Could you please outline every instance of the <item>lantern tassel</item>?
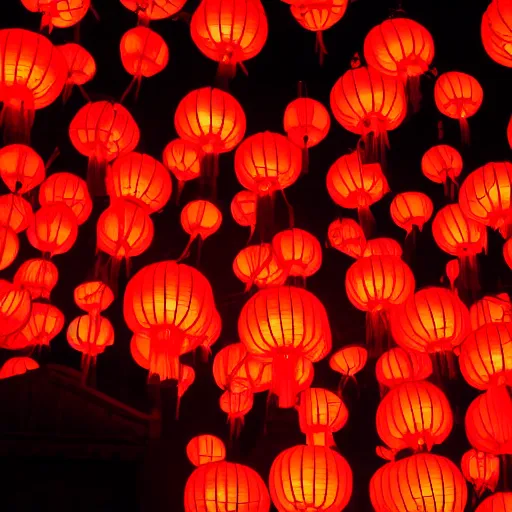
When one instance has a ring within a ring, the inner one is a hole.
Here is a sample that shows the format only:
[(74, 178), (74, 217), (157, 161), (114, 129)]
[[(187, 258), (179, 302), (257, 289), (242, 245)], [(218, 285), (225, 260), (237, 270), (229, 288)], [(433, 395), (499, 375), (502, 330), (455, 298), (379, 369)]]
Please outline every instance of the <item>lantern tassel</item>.
[(30, 133), (34, 122), (35, 112), (32, 106), (31, 102), (21, 100), (5, 95), (3, 99), (3, 107), (0, 116), (0, 124), (3, 129), (3, 140), (6, 145), (16, 143), (30, 145)]
[(461, 118), (459, 122), (460, 126), (461, 134), (461, 141), (463, 146), (469, 146), (470, 144), (470, 131), (468, 122), (466, 118)]
[(422, 98), (420, 83), (420, 79), (421, 75), (417, 76), (409, 77), (405, 76), (405, 80), (404, 84), (406, 87), (407, 94), (413, 113), (417, 113), (420, 109)]
[(325, 57), (328, 53), (325, 44), (323, 35), (323, 31), (317, 31), (316, 34), (315, 52), (319, 54), (319, 62), (321, 67), (324, 63), (325, 59)]

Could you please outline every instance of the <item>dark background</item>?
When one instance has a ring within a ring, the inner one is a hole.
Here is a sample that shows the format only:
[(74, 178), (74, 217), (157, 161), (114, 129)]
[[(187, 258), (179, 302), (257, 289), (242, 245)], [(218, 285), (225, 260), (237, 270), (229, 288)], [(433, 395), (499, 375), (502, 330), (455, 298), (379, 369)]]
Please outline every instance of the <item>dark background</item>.
[[(440, 73), (456, 69), (476, 76), (485, 91), (482, 109), (470, 120), (471, 146), (461, 148), (458, 123), (441, 116), (433, 103), (433, 77), (422, 78), (423, 101), (421, 110), (389, 134), (388, 177), (392, 192), (372, 208), (377, 221), (377, 235), (403, 240), (405, 234), (390, 221), (389, 206), (394, 193), (420, 189), (432, 198), (437, 209), (447, 203), (441, 186), (428, 181), (420, 171), (422, 153), (438, 142), (438, 121), (444, 120), (445, 142), (459, 149), (464, 157), (464, 175), (486, 163), (509, 158), (505, 129), (511, 110), (511, 71), (493, 62), (484, 52), (480, 38), (480, 21), (488, 2), (458, 0), (403, 1), (407, 15), (430, 29), (437, 47), (434, 65)], [(25, 505), (13, 500), (6, 510), (156, 510), (181, 510), (183, 487), (192, 470), (183, 453), (187, 441), (195, 434), (209, 432), (228, 440), (229, 428), (217, 402), (221, 394), (211, 377), (211, 364), (196, 363), (196, 381), (182, 399), (180, 420), (170, 426), (157, 473), (148, 479), (145, 469), (155, 456), (136, 468), (111, 461), (93, 466), (69, 460), (19, 460), (9, 480)], [(230, 88), (245, 110), (248, 135), (264, 130), (281, 131), (284, 107), (297, 96), (297, 81), (306, 81), (309, 96), (328, 105), (331, 87), (349, 66), (354, 52), (361, 52), (365, 35), (375, 25), (386, 19), (397, 6), (393, 0), (359, 0), (351, 4), (342, 20), (324, 35), (328, 53), (322, 68), (315, 53), (315, 36), (293, 20), (287, 5), (276, 0), (262, 0), (269, 20), (269, 38), (261, 54), (246, 63), (249, 77), (239, 71)], [(170, 48), (170, 63), (161, 74), (143, 81), (139, 100), (135, 103), (132, 95), (125, 103), (142, 130), (138, 150), (159, 158), (166, 144), (176, 136), (173, 124), (174, 111), (181, 98), (192, 89), (213, 84), (217, 64), (205, 58), (192, 43), (186, 21), (169, 19), (150, 23), (152, 28), (164, 37)], [(232, 274), (231, 262), (246, 243), (249, 231), (234, 224), (229, 211), (230, 200), (240, 188), (235, 177), (232, 154), (221, 155), (218, 202), (224, 216), (222, 228), (204, 244), (199, 268), (211, 281), (224, 326), (213, 352), (237, 340), (237, 318), (244, 301), (243, 286)], [(374, 376), (374, 362), (358, 377), (359, 389), (349, 386), (345, 398), (351, 414), (347, 426), (335, 436), (337, 446), (353, 468), (355, 485), (348, 511), (369, 511), (368, 482), (374, 471), (383, 464), (374, 451), (379, 442), (373, 425), (379, 396)], [(100, 22), (90, 12), (80, 26), (80, 43), (95, 57), (98, 69), (96, 78), (85, 87), (92, 100), (110, 98), (118, 100), (131, 80), (119, 61), (119, 42), (124, 32), (136, 24), (136, 16), (115, 0), (95, 0)], [(310, 151), (310, 171), (286, 192), (295, 210), (296, 226), (312, 232), (323, 242), (330, 222), (338, 216), (355, 216), (353, 211), (343, 211), (330, 200), (325, 187), (325, 175), (334, 160), (356, 147), (357, 137), (341, 128), (333, 118), (329, 138)], [(271, 462), (280, 451), (303, 441), (295, 411), (266, 410), (266, 396), (258, 395), (239, 440), (230, 447), (228, 459), (252, 465), (266, 481)], [(122, 318), (122, 294), (105, 314), (116, 327), (116, 342), (97, 360), (97, 389), (143, 411), (149, 411), (145, 371), (136, 366), (129, 353), (130, 334)], [(330, 316), (335, 348), (365, 341), (365, 316), (347, 302), (343, 277), (352, 260), (333, 250), (325, 250), (322, 268), (306, 285), (322, 300)], [(62, 153), (49, 172), (65, 170), (85, 177), (87, 161), (72, 148), (67, 133), (70, 120), (85, 101), (76, 89), (65, 107), (59, 98), (51, 107), (37, 112), (31, 144), (46, 160), (57, 146)], [(108, 203), (98, 200), (91, 218), (80, 228), (78, 241), (69, 253), (54, 258), (61, 276), (51, 301), (64, 312), (68, 322), (81, 313), (72, 301), (73, 287), (92, 276), (95, 260), (95, 220)], [(148, 263), (179, 256), (188, 239), (179, 225), (179, 211), (186, 201), (197, 197), (197, 184), (188, 183), (178, 208), (171, 200), (163, 212), (152, 216), (157, 232), (148, 252), (132, 260), (132, 274)], [(457, 421), (448, 441), (433, 449), (457, 462), (468, 447), (464, 434), (463, 419), (468, 403), (476, 394), (461, 380), (440, 383), (449, 396)], [(419, 287), (438, 283), (449, 257), (434, 245), (429, 222), (418, 239), (412, 267)], [(500, 236), (489, 232), (489, 255), (480, 257), (482, 292), (507, 291), (510, 273), (502, 261)], [(25, 10), (19, 1), (11, 1), (2, 11), (0, 26), (38, 30), (41, 17)], [(80, 368), (80, 355), (68, 346), (64, 330), (39, 357), (41, 362), (52, 362)], [(315, 366), (315, 386), (336, 387), (339, 377), (328, 368), (327, 360)], [(15, 264), (1, 274), (9, 279), (22, 261), (39, 255), (21, 235), (22, 248)], [(73, 41), (74, 29), (55, 29), (49, 38), (57, 44)], [(75, 503), (62, 503), (57, 490), (76, 485)], [(286, 227), (285, 207), (278, 199), (277, 224)], [(192, 13), (198, 2), (189, 0), (183, 11)], [(121, 294), (126, 282), (121, 276)]]

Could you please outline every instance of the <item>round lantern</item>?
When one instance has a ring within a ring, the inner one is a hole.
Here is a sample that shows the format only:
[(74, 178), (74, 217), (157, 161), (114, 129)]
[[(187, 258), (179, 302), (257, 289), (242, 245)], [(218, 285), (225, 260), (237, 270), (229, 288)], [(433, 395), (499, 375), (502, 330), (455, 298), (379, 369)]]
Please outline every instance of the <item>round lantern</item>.
[(279, 454), (272, 464), (269, 477), (270, 494), (273, 502), (279, 512), (288, 512), (333, 510), (342, 511), (347, 505), (351, 497), (353, 480), (351, 468), (345, 459), (338, 453), (324, 446), (307, 446), (299, 445), (288, 449)]
[(218, 437), (208, 434), (204, 434), (192, 438), (187, 445), (186, 450), (187, 456), (192, 464), (197, 467), (206, 464), (225, 460), (226, 456), (226, 449), (223, 441)]
[(494, 296), (486, 296), (474, 303), (470, 308), (470, 319), (471, 327), (473, 331), (489, 323), (493, 323), (512, 322), (512, 304), (509, 296), (505, 293)]
[(138, 144), (140, 136), (139, 128), (130, 113), (120, 104), (107, 101), (98, 101), (89, 103), (80, 109), (71, 122), (69, 129), (69, 134), (72, 144), (78, 152), (89, 158), (89, 165), (87, 178), (89, 189), (97, 195), (104, 194), (105, 188), (105, 174), (107, 163), (117, 158), (121, 155), (133, 151)]
[(28, 321), (30, 316), (32, 304), (29, 292), (16, 285), (11, 284), (8, 281), (0, 280), (0, 336), (7, 336), (14, 333), (24, 327)]
[(511, 509), (512, 505), (512, 492), (498, 492), (488, 497), (482, 502), (479, 505), (475, 510), (475, 512), (506, 512)]
[(228, 0), (202, 0), (192, 17), (190, 28), (192, 39), (201, 52), (209, 58), (219, 63), (219, 74), (228, 77), (234, 77), (237, 63), (245, 70), (243, 62), (258, 55), (266, 41), (268, 33), (268, 26), (265, 11), (260, 0), (242, 0), (235, 2)]
[(279, 285), (283, 284), (286, 280), (287, 275), (279, 264), (276, 258), (271, 244), (249, 245), (238, 253), (233, 263), (233, 270), (237, 278), (246, 284), (246, 291), (253, 285), (262, 288)]
[(202, 353), (204, 361), (207, 361), (209, 356), (211, 356), (211, 349), (212, 345), (216, 343), (221, 335), (222, 327), (222, 319), (220, 315), (215, 308), (210, 316), (209, 324), (203, 336), (203, 340), (199, 347)]
[(151, 20), (159, 20), (168, 18), (178, 13), (182, 8), (187, 0), (121, 0), (121, 3), (128, 9), (138, 14), (141, 23), (147, 24)]
[(349, 379), (355, 380), (355, 375), (361, 371), (365, 367), (368, 357), (368, 352), (364, 347), (356, 345), (350, 345), (344, 347), (333, 354), (330, 358), (329, 365), (332, 370), (341, 374), (342, 378), (341, 384), (343, 385)]
[(330, 224), (328, 230), (328, 236), (329, 242), (332, 247), (349, 256), (356, 259), (362, 256), (366, 243), (366, 238), (362, 228), (356, 221), (346, 218), (341, 219), (337, 219)]
[(26, 261), (19, 267), (14, 276), (13, 283), (17, 286), (28, 291), (32, 300), (40, 298), (49, 300), (51, 291), (57, 283), (58, 279), (58, 269), (51, 261), (43, 259), (31, 259)]
[(489, 57), (499, 64), (508, 67), (512, 67), (512, 50), (510, 47), (512, 40), (512, 9), (508, 0), (494, 0), (489, 5), (482, 18), (481, 29), (481, 35), (483, 46)]
[(77, 238), (78, 232), (78, 226), (77, 219), (72, 209), (68, 207), (65, 203), (56, 203), (43, 206), (35, 213), (33, 221), (27, 230), (27, 237), (31, 245), (43, 253), (47, 253), (51, 256), (62, 254), (70, 250)]
[(246, 347), (243, 343), (235, 343), (226, 346), (217, 353), (214, 359), (212, 372), (216, 383), (222, 390), (229, 390), (236, 393), (244, 391), (250, 387), (250, 383), (242, 376), (244, 373), (239, 371), (242, 369), (244, 360), (248, 354)]
[(175, 139), (168, 144), (164, 150), (162, 158), (166, 168), (169, 169), (178, 181), (178, 193), (177, 197), (179, 198), (185, 182), (198, 178), (201, 174), (201, 162), (203, 154), (202, 150), (197, 144), (181, 139)]
[(22, 4), (30, 11), (34, 12), (38, 12), (42, 14), (41, 28), (48, 27), (51, 33), (53, 27), (62, 28), (68, 28), (77, 24), (84, 18), (91, 5), (91, 0), (22, 0)]
[(370, 498), (375, 512), (409, 512), (419, 510), (431, 512), (464, 512), (467, 500), (467, 489), (465, 480), (457, 466), (447, 458), (437, 455), (426, 453), (420, 453), (385, 465), (376, 472), (370, 482)]
[(39, 189), (39, 201), (42, 206), (50, 205), (58, 203), (64, 203), (72, 210), (75, 215), (79, 225), (85, 222), (91, 213), (92, 209), (92, 202), (88, 191), (86, 182), (77, 176), (73, 174), (65, 172), (60, 172), (52, 175), (43, 182)]
[(172, 181), (169, 173), (161, 163), (149, 155), (132, 152), (118, 158), (110, 167), (107, 173), (107, 190), (111, 198), (115, 197), (128, 199), (146, 209), (148, 213), (158, 212), (167, 204), (172, 192)]
[[(64, 326), (65, 319), (63, 313), (53, 305), (44, 303), (32, 302), (31, 314), (27, 323), (21, 330), (22, 337), (24, 341), (26, 340), (28, 346), (49, 346), (51, 340), (55, 338), (60, 333)], [(25, 348), (21, 346), (18, 348)]]
[(395, 256), (401, 258), (403, 253), (402, 246), (395, 240), (390, 238), (383, 237), (367, 240), (362, 256), (364, 257), (375, 256)]
[(78, 44), (74, 43), (67, 43), (58, 47), (65, 59), (68, 66), (68, 75), (66, 84), (64, 89), (63, 96), (65, 102), (71, 95), (72, 89), (75, 85), (79, 88), (85, 98), (88, 98), (82, 86), (86, 83), (92, 80), (96, 73), (96, 64), (94, 59), (90, 53), (84, 48)]
[(461, 469), (464, 476), (473, 486), (478, 497), (479, 497), (487, 490), (493, 493), (499, 481), (500, 469), (500, 461), (497, 456), (472, 449), (464, 454), (461, 461)]
[(455, 186), (457, 178), (462, 171), (463, 163), (460, 153), (453, 147), (446, 145), (438, 145), (431, 148), (423, 155), (421, 163), (422, 172), (427, 178), (435, 183), (439, 183), (444, 185), (444, 189), (445, 195), (453, 200), (455, 192)]
[(430, 451), (435, 444), (441, 444), (450, 434), (453, 424), (453, 418), (450, 405), (444, 393), (437, 387), (427, 381), (405, 382), (390, 390), (379, 404), (376, 417), (377, 432), (384, 443), (395, 453), (408, 448), (417, 451), (426, 450)]
[(467, 74), (459, 72), (448, 72), (439, 76), (436, 82), (434, 90), (434, 97), (436, 105), (440, 112), (450, 118), (459, 120), (463, 143), (469, 143), (469, 127), (467, 119), (475, 114), (479, 109), (482, 103), (484, 94), (481, 86), (475, 78)]
[[(34, 120), (35, 110), (43, 108), (53, 103), (63, 90), (67, 79), (68, 67), (64, 56), (46, 37), (24, 29), (16, 28), (0, 30), (0, 100), (3, 104), (2, 113), (2, 123), (4, 131), (4, 141), (28, 143), (31, 129)], [(64, 4), (68, 2), (59, 2)]]
[(14, 357), (7, 360), (3, 365), (0, 370), (0, 379), (4, 379), (27, 373), (29, 371), (35, 370), (39, 368), (39, 364), (34, 360), (29, 357)]
[(433, 204), (430, 198), (426, 195), (420, 192), (405, 192), (396, 195), (391, 203), (390, 210), (391, 217), (395, 224), (405, 230), (408, 235), (415, 228), (422, 232), (424, 224), (431, 218), (433, 211)]
[(223, 393), (219, 401), (220, 409), (228, 415), (228, 422), (230, 425), (230, 438), (234, 437), (238, 438), (244, 423), (245, 416), (249, 413), (253, 406), (254, 400), (254, 393), (250, 388), (239, 392), (235, 392), (228, 390)]
[(402, 83), (398, 78), (383, 74), (372, 68), (360, 67), (355, 69), (350, 69), (339, 79), (331, 90), (330, 99), (331, 109), (335, 118), (344, 128), (353, 133), (362, 135), (365, 154), (373, 160), (378, 159), (382, 156), (384, 146), (388, 145), (387, 132), (396, 128), (402, 123), (407, 111), (407, 101)]
[(0, 270), (4, 269), (11, 265), (16, 258), (19, 250), (19, 240), (17, 235), (15, 231), (11, 228), (7, 226), (0, 225)]
[(41, 184), (45, 178), (45, 166), (43, 160), (31, 147), (20, 144), (13, 144), (3, 147), (0, 151), (0, 176), (11, 192), (19, 194), (23, 194), (31, 190)]
[(114, 293), (106, 284), (100, 281), (88, 281), (77, 286), (74, 291), (74, 299), (77, 306), (84, 311), (92, 315), (96, 314), (107, 309), (112, 303), (114, 299)]
[(33, 220), (33, 213), (31, 204), (19, 195), (11, 193), (0, 196), (0, 225), (11, 228), (16, 233), (26, 230)]
[(292, 407), (295, 403), (298, 385), (295, 376), (296, 366), (301, 356), (313, 362), (320, 360), (331, 350), (331, 333), (327, 314), (321, 302), (311, 293), (303, 289), (285, 286), (261, 289), (246, 303), (240, 314), (238, 325), (239, 337), (251, 354), (272, 357), (272, 390), (279, 398), (279, 407)]

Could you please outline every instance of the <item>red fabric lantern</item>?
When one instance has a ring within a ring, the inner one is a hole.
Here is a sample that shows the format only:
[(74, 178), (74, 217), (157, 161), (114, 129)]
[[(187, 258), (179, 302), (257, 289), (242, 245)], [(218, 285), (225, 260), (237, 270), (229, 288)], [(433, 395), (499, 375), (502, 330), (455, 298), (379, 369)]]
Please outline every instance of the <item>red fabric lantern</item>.
[(234, 197), (231, 203), (231, 214), (236, 223), (242, 226), (251, 228), (250, 240), (251, 239), (255, 229), (257, 220), (256, 214), (257, 202), (257, 194), (248, 190), (244, 190), (237, 193)]
[(61, 28), (68, 28), (80, 22), (85, 16), (91, 5), (91, 0), (21, 0), (23, 5), (30, 11), (42, 13), (41, 29), (48, 26), (50, 33), (54, 27)]
[(83, 96), (88, 98), (82, 86), (92, 80), (96, 74), (96, 64), (94, 59), (90, 53), (84, 48), (78, 44), (74, 43), (63, 44), (58, 47), (65, 59), (68, 66), (68, 73), (67, 82), (64, 89), (63, 96), (65, 102), (71, 95), (72, 89), (75, 85), (79, 88)]
[(19, 194), (23, 194), (38, 186), (45, 178), (45, 166), (41, 158), (33, 149), (28, 146), (17, 144), (13, 144), (0, 149), (0, 175), (11, 192), (15, 192)]
[(23, 328), (29, 320), (32, 305), (31, 300), (30, 293), (18, 286), (10, 283), (8, 281), (0, 280), (0, 336), (8, 336)]
[(21, 330), (22, 340), (22, 345), (15, 348), (23, 348), (26, 346), (49, 346), (51, 340), (55, 338), (63, 329), (65, 320), (63, 313), (57, 308), (50, 304), (34, 302), (32, 305), (31, 314), (27, 323)]
[(341, 374), (342, 378), (341, 384), (343, 385), (349, 379), (353, 379), (355, 382), (355, 375), (361, 371), (365, 367), (368, 357), (368, 351), (363, 347), (356, 345), (350, 345), (344, 347), (333, 354), (330, 358), (329, 365), (332, 370)]
[(375, 256), (395, 256), (401, 258), (403, 251), (401, 246), (398, 242), (391, 238), (381, 237), (367, 240), (362, 256), (364, 257)]
[(19, 241), (18, 237), (16, 233), (12, 228), (5, 226), (0, 225), (0, 270), (4, 269), (11, 265), (16, 258), (19, 250)]
[(112, 303), (114, 299), (114, 293), (106, 284), (100, 281), (88, 281), (77, 286), (74, 291), (74, 299), (76, 304), (79, 308), (93, 316), (107, 309)]
[(474, 303), (470, 308), (470, 316), (471, 328), (473, 331), (487, 324), (491, 323), (512, 322), (512, 304), (509, 297), (506, 293), (502, 293), (495, 296), (486, 296)]
[(204, 434), (192, 438), (187, 445), (186, 450), (187, 456), (192, 464), (197, 467), (206, 464), (225, 460), (226, 456), (226, 449), (223, 441), (218, 437), (208, 434)]
[(420, 192), (405, 192), (396, 195), (391, 203), (390, 210), (391, 217), (395, 224), (405, 230), (408, 235), (415, 228), (422, 232), (424, 224), (431, 218), (433, 211), (433, 204), (431, 200), (427, 195)]
[(4, 379), (27, 373), (29, 371), (35, 370), (39, 368), (39, 364), (34, 360), (29, 357), (14, 357), (7, 360), (3, 365), (0, 370), (0, 379)]
[(342, 219), (337, 219), (329, 225), (328, 234), (329, 243), (332, 247), (349, 256), (356, 259), (362, 256), (366, 242), (366, 238), (360, 225), (352, 219), (344, 218)]
[(485, 50), (491, 59), (500, 64), (507, 67), (512, 67), (512, 51), (510, 47), (512, 40), (512, 8), (509, 0), (492, 0), (482, 18), (481, 31), (482, 42)]
[(464, 476), (473, 486), (478, 497), (479, 497), (487, 490), (494, 492), (499, 480), (500, 470), (500, 462), (497, 456), (472, 449), (464, 454), (461, 461), (461, 468)]
[(0, 196), (0, 225), (11, 228), (14, 232), (18, 233), (26, 230), (31, 223), (33, 218), (33, 212), (32, 207), (29, 202), (19, 195), (10, 193)]
[(253, 407), (254, 394), (252, 390), (248, 389), (240, 392), (235, 392), (228, 390), (223, 393), (219, 401), (220, 409), (228, 415), (228, 421), (230, 425), (230, 436), (238, 438), (244, 423), (244, 419), (245, 417)]
[(512, 505), (512, 492), (499, 492), (495, 494), (488, 497), (482, 502), (479, 505), (475, 510), (475, 512), (506, 512), (511, 509)]
[(156, 20), (165, 19), (175, 15), (180, 11), (185, 4), (187, 0), (121, 0), (121, 3), (128, 9), (138, 14), (140, 21), (146, 24), (151, 20)]
[(39, 298), (49, 300), (51, 291), (57, 283), (58, 279), (58, 269), (52, 262), (44, 259), (31, 259), (24, 262), (17, 270), (13, 280), (14, 284), (19, 287), (28, 291), (33, 301)]
[(31, 129), (34, 120), (35, 110), (43, 108), (53, 103), (63, 90), (67, 79), (68, 67), (65, 59), (61, 52), (44, 36), (22, 29), (16, 28), (0, 30), (0, 100), (3, 104), (2, 115), (2, 123), (4, 130), (4, 141), (9, 142), (28, 143)]
[(284, 129), (289, 139), (301, 148), (309, 148), (317, 145), (327, 136), (330, 128), (330, 118), (328, 110), (319, 102), (313, 99), (305, 97), (301, 97), (292, 101), (286, 108), (284, 115)]
[(422, 171), (427, 178), (435, 183), (442, 183), (444, 186), (445, 195), (453, 200), (455, 191), (455, 186), (458, 177), (462, 171), (463, 163), (460, 153), (453, 147), (446, 145), (438, 145), (431, 148), (423, 155), (421, 163)]

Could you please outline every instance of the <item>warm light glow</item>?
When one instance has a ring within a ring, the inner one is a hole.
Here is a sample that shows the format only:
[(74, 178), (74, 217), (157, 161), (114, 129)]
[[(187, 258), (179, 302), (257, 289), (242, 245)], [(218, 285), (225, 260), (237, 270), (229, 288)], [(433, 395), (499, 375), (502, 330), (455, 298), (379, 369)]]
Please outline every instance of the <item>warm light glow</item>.
[(319, 102), (310, 98), (299, 98), (291, 102), (287, 107), (284, 114), (284, 129), (289, 139), (298, 146), (303, 148), (307, 148), (315, 146), (321, 142), (328, 134), (330, 127), (330, 116), (328, 110)]

